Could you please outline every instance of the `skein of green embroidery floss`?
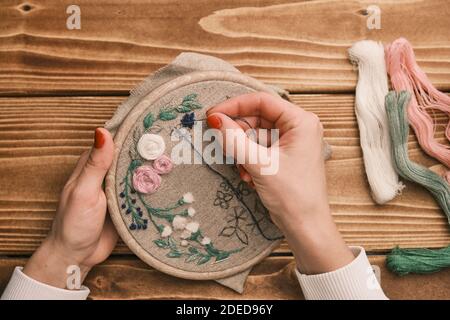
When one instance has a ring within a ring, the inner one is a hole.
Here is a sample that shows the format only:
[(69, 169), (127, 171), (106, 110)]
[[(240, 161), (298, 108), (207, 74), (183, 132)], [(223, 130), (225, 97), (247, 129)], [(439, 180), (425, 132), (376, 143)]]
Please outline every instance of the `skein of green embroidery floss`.
[(387, 257), (386, 263), (389, 270), (399, 275), (405, 275), (411, 273), (426, 274), (436, 272), (442, 269), (450, 266), (450, 246), (446, 247), (446, 248), (434, 250), (424, 248), (408, 249), (394, 248)]
[[(398, 92), (392, 91), (387, 94), (385, 99), (385, 103), (388, 119), (393, 153), (394, 165), (399, 175), (408, 180), (418, 183), (427, 189), (434, 197), (446, 215), (450, 224), (450, 187), (442, 177), (430, 170), (409, 160), (407, 146), (409, 129), (406, 112), (410, 97), (410, 93), (405, 91)], [(421, 274), (435, 272), (450, 266), (450, 245), (449, 247), (437, 250), (432, 250), (423, 248), (415, 249), (406, 249), (396, 248), (387, 256), (387, 267), (396, 274), (403, 275), (410, 273), (417, 273)]]

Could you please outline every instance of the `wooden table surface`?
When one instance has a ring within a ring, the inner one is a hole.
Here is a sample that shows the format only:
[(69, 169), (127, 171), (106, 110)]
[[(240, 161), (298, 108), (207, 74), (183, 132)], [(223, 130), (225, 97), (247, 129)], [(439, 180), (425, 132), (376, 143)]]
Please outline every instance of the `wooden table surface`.
[[(194, 1), (172, 0), (163, 1), (83, 0), (1, 0), (0, 5), (0, 291), (5, 287), (14, 266), (24, 264), (48, 232), (57, 204), (59, 194), (79, 155), (91, 146), (94, 130), (112, 115), (117, 105), (127, 97), (128, 91), (146, 76), (166, 64), (182, 51), (193, 51), (217, 56), (231, 62), (243, 72), (267, 83), (279, 85), (289, 91), (293, 101), (302, 107), (318, 114), (324, 124), (326, 140), (333, 146), (333, 158), (327, 164), (328, 187), (333, 215), (348, 245), (363, 245), (370, 255), (371, 262), (381, 268), (381, 283), (389, 297), (399, 299), (450, 299), (450, 269), (432, 275), (397, 277), (384, 268), (385, 255), (393, 246), (438, 248), (450, 245), (450, 229), (443, 213), (425, 189), (409, 183), (401, 196), (384, 206), (376, 206), (370, 196), (364, 170), (357, 126), (353, 108), (356, 74), (348, 61), (346, 51), (353, 42), (363, 39), (374, 39), (387, 43), (403, 35), (413, 44), (419, 64), (438, 88), (450, 92), (450, 4), (447, 0), (375, 1), (202, 0)], [(175, 279), (152, 269), (133, 256), (123, 243), (119, 243), (112, 257), (92, 271), (87, 280), (93, 299), (177, 298), (302, 299), (302, 294), (295, 278), (293, 257), (285, 243), (251, 272), (243, 296), (209, 281), (201, 282)], [(424, 154), (411, 134), (409, 146), (412, 159), (429, 167), (437, 166), (437, 162)], [(81, 30), (68, 30), (66, 8), (75, 3), (81, 7)], [(370, 30), (366, 27), (367, 7), (372, 3), (381, 8), (381, 29)], [(437, 135), (444, 142), (443, 128), (439, 127)]]

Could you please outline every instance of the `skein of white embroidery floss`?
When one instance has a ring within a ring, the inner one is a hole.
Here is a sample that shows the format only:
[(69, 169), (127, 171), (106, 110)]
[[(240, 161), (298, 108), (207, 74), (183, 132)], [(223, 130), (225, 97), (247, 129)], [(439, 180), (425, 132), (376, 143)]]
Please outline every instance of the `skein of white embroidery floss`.
[(360, 135), (360, 143), (363, 153), (364, 163), (368, 180), (370, 185), (374, 201), (379, 204), (383, 204), (393, 199), (404, 187), (399, 178), (394, 168), (391, 150), (391, 145), (389, 133), (389, 129), (385, 107), (385, 97), (388, 92), (388, 84), (383, 45), (377, 42), (369, 40), (364, 40), (355, 43), (348, 51), (350, 60), (353, 64), (358, 66), (358, 80), (356, 88), (355, 101), (355, 109)]

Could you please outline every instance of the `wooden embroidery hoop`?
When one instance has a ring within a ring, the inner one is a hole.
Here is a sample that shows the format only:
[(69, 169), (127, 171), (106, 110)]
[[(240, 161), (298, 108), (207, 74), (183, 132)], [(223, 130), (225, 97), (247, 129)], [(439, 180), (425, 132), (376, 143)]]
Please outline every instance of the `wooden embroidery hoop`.
[(227, 278), (238, 274), (247, 270), (266, 257), (280, 244), (281, 240), (274, 240), (259, 254), (255, 257), (237, 266), (220, 271), (208, 272), (193, 272), (179, 269), (164, 263), (147, 252), (131, 234), (126, 223), (123, 220), (116, 188), (116, 175), (118, 163), (118, 157), (122, 148), (123, 143), (128, 135), (129, 131), (135, 126), (137, 120), (148, 108), (165, 95), (184, 86), (200, 82), (209, 81), (226, 81), (236, 83), (247, 87), (253, 90), (266, 92), (273, 94), (264, 84), (252, 78), (236, 72), (216, 71), (201, 71), (187, 74), (174, 79), (162, 85), (143, 97), (139, 103), (131, 110), (119, 128), (114, 138), (115, 146), (115, 153), (112, 165), (106, 177), (106, 184), (105, 191), (107, 198), (108, 208), (113, 222), (120, 236), (130, 249), (134, 253), (142, 260), (159, 271), (181, 278), (197, 280), (214, 280)]

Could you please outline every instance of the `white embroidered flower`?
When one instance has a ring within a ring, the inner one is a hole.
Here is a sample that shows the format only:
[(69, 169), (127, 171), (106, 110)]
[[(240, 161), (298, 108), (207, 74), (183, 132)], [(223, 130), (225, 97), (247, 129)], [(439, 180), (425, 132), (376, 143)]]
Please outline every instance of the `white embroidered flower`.
[(181, 246), (185, 246), (183, 247), (188, 246), (188, 241), (187, 240), (183, 240), (180, 242)]
[(208, 237), (204, 237), (201, 242), (202, 245), (207, 245), (211, 243), (211, 239)]
[(192, 217), (196, 214), (196, 211), (193, 207), (189, 207), (187, 211), (189, 216)]
[(164, 226), (163, 231), (161, 233), (161, 237), (167, 237), (171, 235), (172, 233), (172, 228), (169, 226)]
[(192, 233), (194, 233), (198, 231), (199, 227), (199, 223), (197, 222), (191, 222), (187, 224), (185, 228)]
[(175, 230), (182, 230), (186, 227), (187, 221), (188, 220), (184, 217), (176, 215), (172, 223)]
[(186, 203), (190, 203), (194, 202), (194, 198), (191, 192), (189, 192), (183, 195), (183, 202)]
[(187, 239), (191, 236), (191, 232), (189, 230), (185, 230), (181, 233), (180, 238), (183, 239)]
[(165, 150), (165, 144), (164, 140), (160, 135), (152, 134), (143, 134), (137, 144), (137, 151), (144, 159), (149, 160), (155, 160), (163, 154)]

